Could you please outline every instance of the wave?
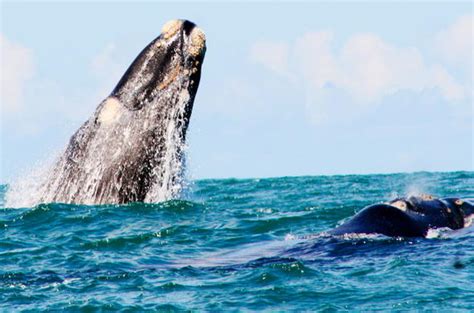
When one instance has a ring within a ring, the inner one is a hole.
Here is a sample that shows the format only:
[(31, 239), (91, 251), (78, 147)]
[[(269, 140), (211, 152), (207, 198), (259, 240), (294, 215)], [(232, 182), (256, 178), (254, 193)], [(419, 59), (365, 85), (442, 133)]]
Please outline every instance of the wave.
[[(197, 180), (186, 198), (156, 203), (132, 203), (125, 205), (82, 205), (47, 203), (17, 208), (0, 208), (0, 290), (1, 297), (0, 311), (23, 310), (79, 311), (134, 310), (138, 311), (183, 310), (212, 311), (253, 311), (270, 310), (303, 311), (310, 307), (316, 310), (415, 310), (421, 307), (436, 310), (472, 310), (470, 284), (474, 264), (473, 227), (441, 234), (431, 238), (389, 238), (381, 236), (350, 236), (336, 238), (323, 233), (365, 206), (405, 192), (418, 180), (423, 190), (439, 196), (474, 197), (474, 172), (461, 172), (321, 177), (290, 177), (263, 179)], [(3, 203), (7, 186), (0, 185), (0, 199)]]

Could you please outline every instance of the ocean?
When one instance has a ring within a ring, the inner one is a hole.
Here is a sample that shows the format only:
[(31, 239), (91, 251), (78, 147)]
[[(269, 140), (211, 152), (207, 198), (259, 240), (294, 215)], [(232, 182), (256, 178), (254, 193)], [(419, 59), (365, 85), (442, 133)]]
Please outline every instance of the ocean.
[(0, 311), (124, 311), (128, 312), (161, 311), (165, 312), (188, 311), (230, 312), (235, 311), (322, 311), (326, 312), (378, 310), (474, 311), (474, 227), (454, 231), (440, 230), (425, 238), (389, 238), (381, 236), (351, 236), (336, 238), (324, 235), (324, 231), (331, 229), (368, 205), (389, 200), (395, 197), (424, 192), (441, 197), (474, 198), (474, 172), (420, 173), (407, 174), (318, 176), (253, 179), (212, 179), (192, 181), (180, 199), (153, 204), (141, 204), (88, 206), (51, 203), (22, 208), (5, 208), (6, 185), (0, 186)]

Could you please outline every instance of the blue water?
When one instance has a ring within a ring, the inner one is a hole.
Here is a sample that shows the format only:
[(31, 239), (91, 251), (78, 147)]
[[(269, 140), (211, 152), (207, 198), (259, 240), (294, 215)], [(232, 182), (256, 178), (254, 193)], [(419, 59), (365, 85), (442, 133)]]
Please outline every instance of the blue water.
[(474, 172), (363, 175), (248, 179), (200, 180), (193, 183), (185, 199), (155, 204), (143, 204), (92, 206), (56, 204), (43, 204), (32, 208), (4, 209), (5, 184), (0, 190), (0, 311), (44, 310), (75, 311), (176, 311), (187, 310), (224, 311), (381, 310), (474, 310), (474, 227), (440, 234), (431, 239), (351, 238), (335, 238), (315, 235), (333, 227), (367, 205), (415, 192), (423, 192), (441, 196), (474, 197)]

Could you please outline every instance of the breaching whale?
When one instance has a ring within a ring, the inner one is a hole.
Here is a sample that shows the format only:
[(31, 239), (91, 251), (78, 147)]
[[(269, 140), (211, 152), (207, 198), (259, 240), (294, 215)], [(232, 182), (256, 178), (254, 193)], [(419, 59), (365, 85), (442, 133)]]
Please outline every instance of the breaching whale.
[(130, 202), (153, 202), (170, 198), (179, 192), (181, 175), (183, 170), (183, 147), (194, 100), (200, 80), (201, 68), (206, 48), (204, 33), (192, 22), (185, 20), (174, 20), (165, 24), (160, 35), (141, 51), (108, 97), (100, 103), (95, 112), (79, 129), (72, 137), (65, 151), (52, 168), (42, 189), (40, 202), (52, 202), (90, 204), (118, 204)]
[(387, 203), (371, 205), (363, 209), (348, 221), (326, 233), (337, 236), (348, 234), (380, 234), (392, 237), (426, 237), (430, 229), (445, 228), (449, 228), (453, 230), (460, 229), (467, 226), (466, 219), (474, 214), (474, 204), (458, 198), (446, 198), (440, 199), (428, 195), (412, 196), (405, 198), (398, 198)]

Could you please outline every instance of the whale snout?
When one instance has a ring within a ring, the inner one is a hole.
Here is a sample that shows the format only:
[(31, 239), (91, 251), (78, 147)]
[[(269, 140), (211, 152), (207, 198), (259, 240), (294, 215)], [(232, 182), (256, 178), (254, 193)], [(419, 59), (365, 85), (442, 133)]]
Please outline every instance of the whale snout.
[(167, 98), (179, 91), (186, 90), (191, 97), (196, 93), (200, 78), (201, 67), (206, 49), (206, 38), (204, 32), (193, 23), (187, 20), (170, 20), (161, 27), (161, 34), (146, 47), (141, 52), (127, 70), (110, 95), (115, 97), (127, 108), (131, 110), (138, 110), (155, 103), (160, 98)]
[(460, 206), (463, 213), (465, 217), (470, 217), (468, 216), (474, 215), (474, 202), (469, 202), (471, 201), (465, 200), (457, 199), (457, 205)]
[(459, 210), (461, 214), (465, 217), (469, 217), (469, 216), (474, 214), (474, 203), (468, 200), (466, 200), (458, 198), (445, 198), (444, 200), (445, 202), (450, 208)]
[(186, 42), (184, 43), (187, 47), (186, 52), (195, 57), (199, 56), (205, 52), (206, 44), (206, 38), (204, 32), (192, 22), (187, 20), (171, 20), (164, 24), (162, 28), (161, 35), (165, 40), (171, 39), (175, 36), (179, 35), (186, 37)]
[(175, 19), (169, 21), (164, 24), (161, 30), (161, 34), (166, 40), (174, 35), (181, 29), (187, 34), (185, 35), (189, 35), (193, 29), (197, 27), (194, 23), (188, 20)]

